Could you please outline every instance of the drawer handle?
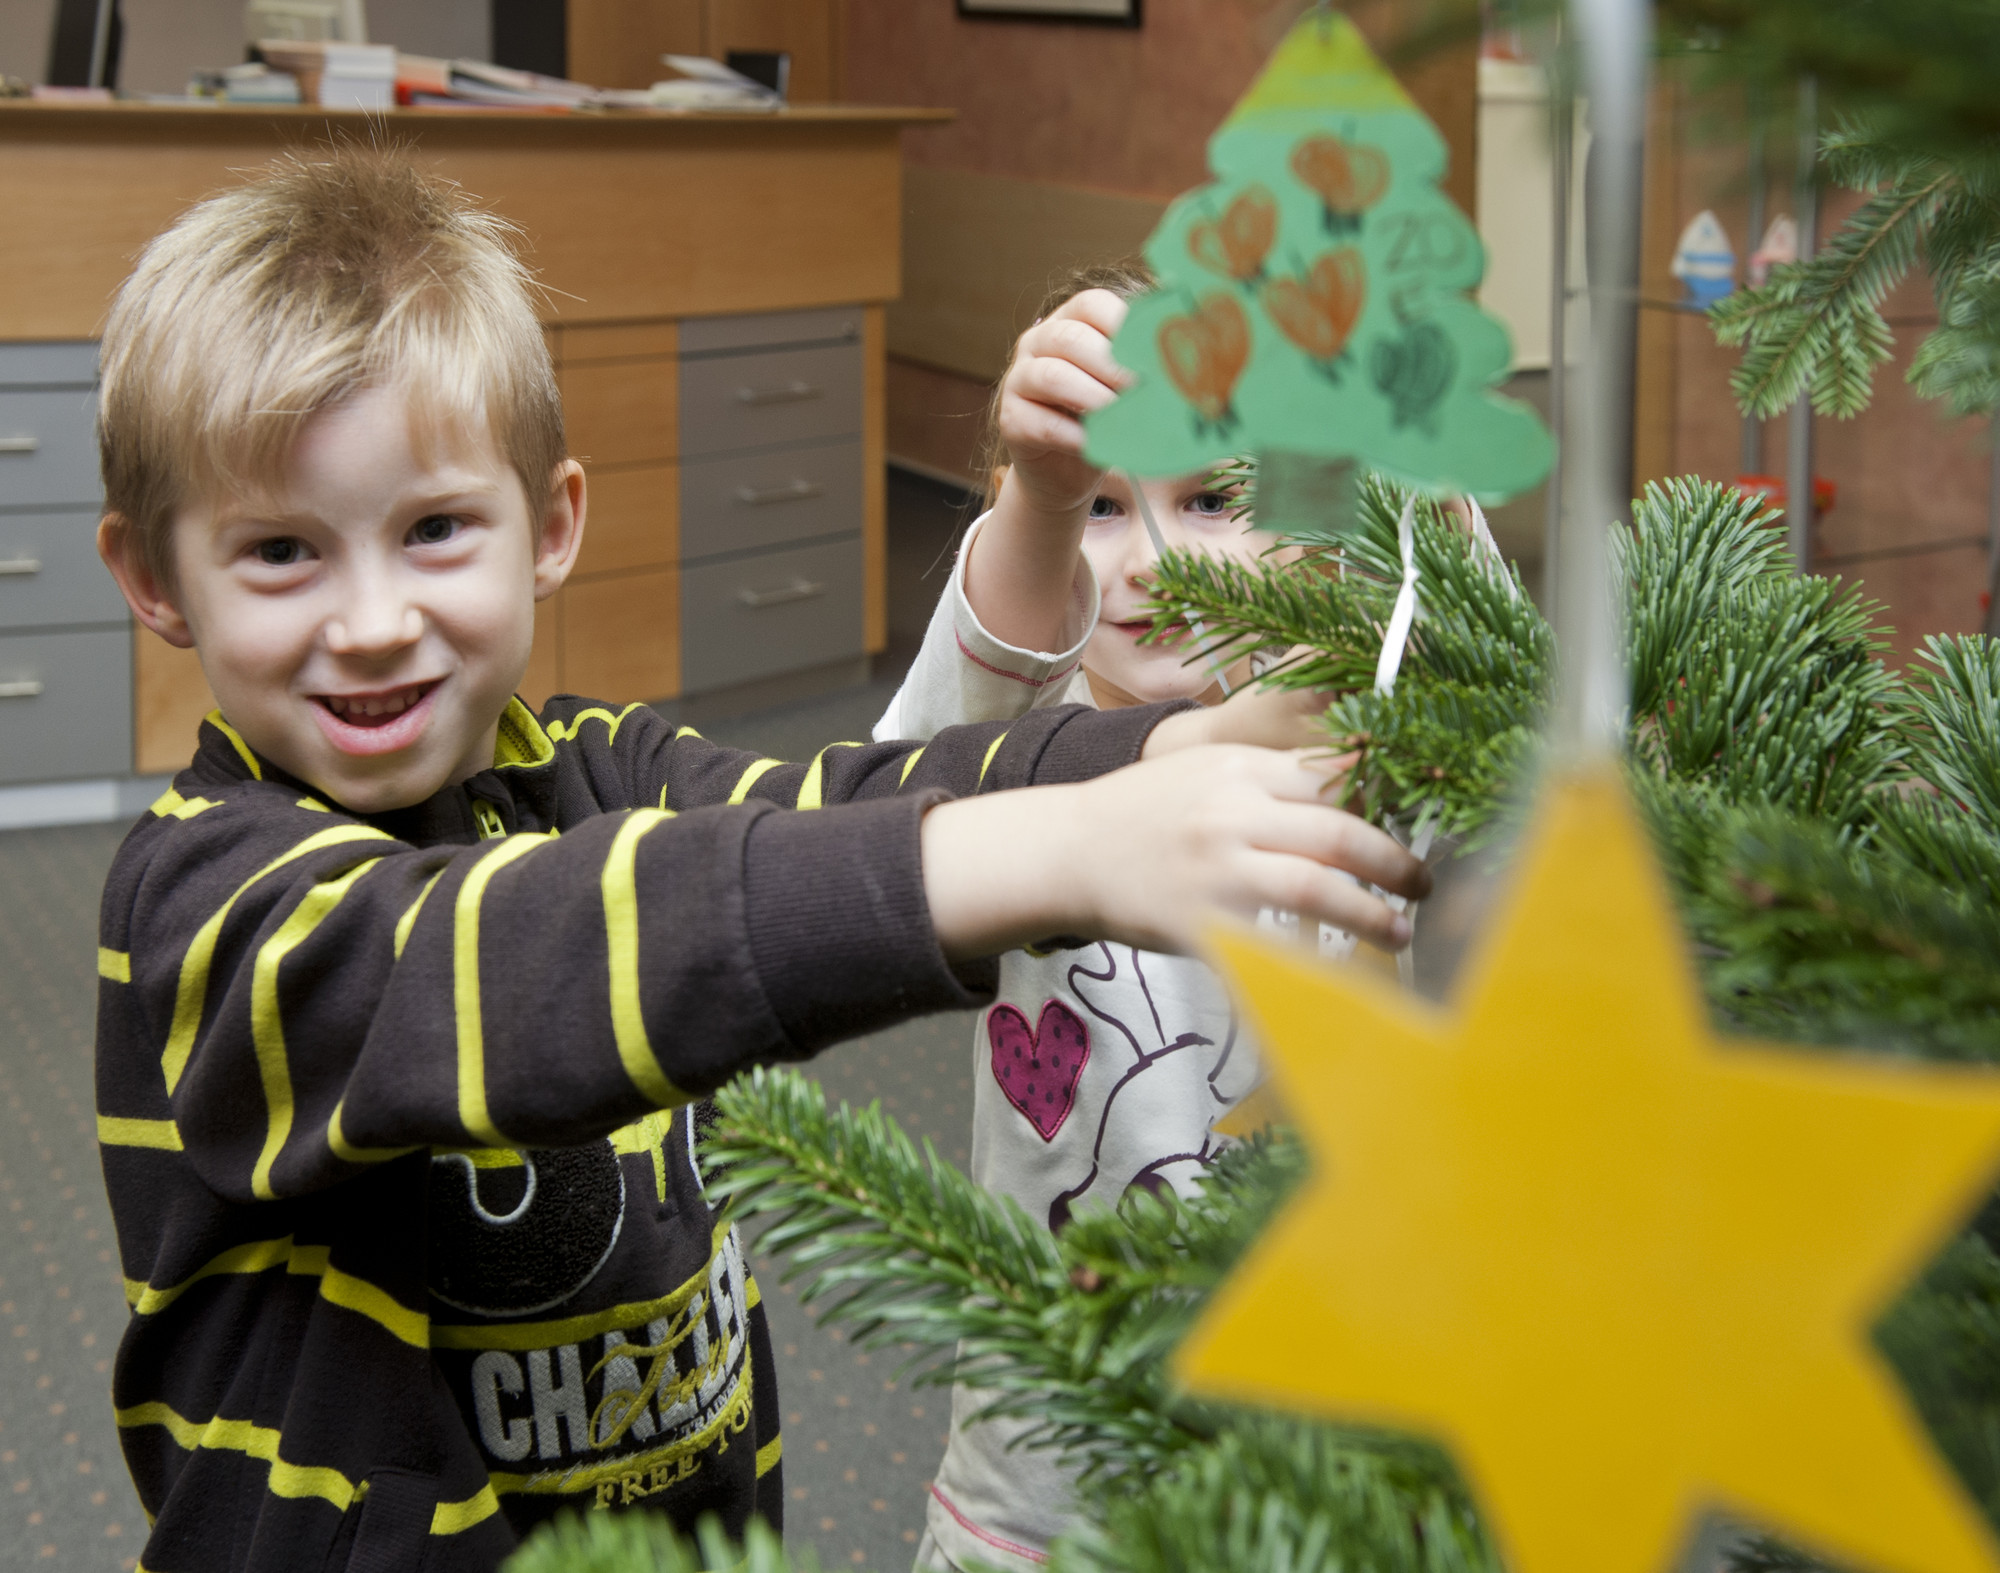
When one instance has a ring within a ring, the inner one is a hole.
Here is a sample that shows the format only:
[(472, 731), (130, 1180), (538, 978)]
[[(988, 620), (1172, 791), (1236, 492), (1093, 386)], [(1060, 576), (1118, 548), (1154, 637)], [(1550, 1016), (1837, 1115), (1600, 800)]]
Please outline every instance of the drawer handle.
[(44, 690), (43, 681), (36, 679), (17, 679), (15, 680), (0, 680), (0, 699), (21, 698), (29, 698), (41, 695)]
[(40, 445), (38, 438), (30, 435), (0, 437), (0, 454), (32, 454), (38, 451)]
[(786, 587), (759, 590), (747, 588), (738, 591), (738, 598), (747, 608), (761, 609), (816, 597), (825, 593), (826, 585), (799, 578)]
[(771, 505), (813, 498), (823, 494), (823, 487), (801, 479), (795, 479), (787, 485), (763, 490), (746, 487), (737, 488), (736, 497), (740, 503), (755, 506)]
[(738, 387), (735, 395), (738, 401), (750, 407), (801, 401), (819, 397), (822, 390), (805, 382), (795, 380), (780, 387), (770, 388)]
[(0, 559), (0, 576), (30, 576), (38, 573), (42, 566), (41, 560), (30, 557), (19, 557), (15, 558)]

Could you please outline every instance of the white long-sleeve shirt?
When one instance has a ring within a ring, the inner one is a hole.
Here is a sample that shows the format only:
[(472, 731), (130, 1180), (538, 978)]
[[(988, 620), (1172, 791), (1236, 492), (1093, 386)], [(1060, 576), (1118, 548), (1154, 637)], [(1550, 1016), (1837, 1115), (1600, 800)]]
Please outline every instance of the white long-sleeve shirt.
[[(1217, 978), (1198, 961), (1106, 942), (1077, 950), (1013, 951), (1001, 959), (998, 993), (974, 1032), (972, 1178), (1054, 1229), (1083, 1206), (1110, 1207), (1133, 1185), (1189, 1191), (1222, 1142), (1212, 1127), (1257, 1081), (1256, 1057)], [(983, 519), (972, 526), (909, 674), (875, 729), (874, 737), (924, 739), (952, 723), (1010, 718), (1052, 704), (1093, 702), (1079, 661), (1099, 614), (1098, 586), (1088, 564), (1080, 560), (1059, 652), (1021, 650), (992, 636), (976, 618), (963, 591), (966, 555)], [(955, 1388), (951, 1433), (927, 1509), (930, 1538), (951, 1562), (1031, 1570), (1072, 1519), (1072, 1480), (1051, 1451), (1007, 1447), (1029, 1427), (1023, 1422), (968, 1423), (991, 1395)]]

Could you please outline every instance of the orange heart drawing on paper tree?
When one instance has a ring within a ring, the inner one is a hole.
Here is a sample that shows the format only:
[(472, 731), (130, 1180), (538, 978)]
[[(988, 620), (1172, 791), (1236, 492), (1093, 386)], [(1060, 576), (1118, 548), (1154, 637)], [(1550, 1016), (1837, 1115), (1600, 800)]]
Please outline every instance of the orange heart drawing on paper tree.
[(1265, 311), (1282, 333), (1312, 359), (1317, 370), (1338, 382), (1335, 363), (1343, 357), (1366, 300), (1367, 270), (1360, 251), (1351, 246), (1321, 254), (1302, 278), (1278, 278), (1266, 284), (1260, 294)]
[(1264, 261), (1275, 242), (1280, 219), (1277, 201), (1265, 187), (1255, 184), (1241, 193), (1230, 204), (1219, 220), (1194, 224), (1189, 233), (1188, 250), (1195, 260), (1206, 268), (1242, 283), (1262, 277)]
[(1362, 217), (1386, 192), (1390, 177), (1389, 158), (1377, 147), (1347, 142), (1335, 135), (1321, 134), (1303, 139), (1294, 149), (1289, 162), (1293, 173), (1322, 199), (1325, 227), (1329, 233), (1351, 233), (1360, 229)]
[(1167, 374), (1197, 413), (1199, 430), (1211, 426), (1225, 429), (1235, 424), (1232, 395), (1250, 356), (1252, 327), (1243, 309), (1232, 296), (1218, 291), (1203, 297), (1194, 312), (1168, 319), (1159, 329), (1158, 346)]

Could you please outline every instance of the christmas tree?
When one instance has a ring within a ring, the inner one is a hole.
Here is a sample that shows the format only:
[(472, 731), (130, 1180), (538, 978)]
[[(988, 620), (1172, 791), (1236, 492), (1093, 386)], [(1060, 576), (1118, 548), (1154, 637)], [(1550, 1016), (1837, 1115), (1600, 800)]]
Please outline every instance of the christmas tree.
[[(1960, 1062), (2000, 1061), (2000, 645), (1978, 637), (1933, 639), (1910, 675), (1885, 668), (1876, 608), (1834, 581), (1792, 575), (1760, 506), (1724, 488), (1683, 480), (1647, 491), (1620, 554), (1632, 696), (1625, 765), (1670, 877), (1717, 1025), (1800, 1042)], [(787, 1256), (820, 1307), (863, 1343), (905, 1345), (937, 1380), (955, 1372), (1085, 1463), (1085, 1527), (1055, 1550), (1057, 1572), (1354, 1568), (1464, 1573), (1498, 1564), (1451, 1462), (1431, 1444), (1190, 1398), (1168, 1376), (1166, 1357), (1301, 1174), (1302, 1152), (1281, 1130), (1229, 1153), (1196, 1201), (1136, 1195), (1053, 1236), (911, 1143), (878, 1111), (831, 1110), (795, 1073), (774, 1073), (725, 1088), (706, 1159), (742, 1215), (768, 1220), (763, 1248)], [(1405, 494), (1379, 480), (1363, 487), (1357, 532), (1335, 545), (1305, 543), (1306, 564), (1245, 568), (1182, 555), (1161, 566), (1158, 627), (1176, 631), (1198, 616), (1217, 645), (1308, 648), (1278, 679), (1345, 690), (1325, 721), (1333, 744), (1359, 751), (1348, 800), (1373, 818), (1407, 827), (1427, 818), (1468, 839), (1504, 837), (1535, 767), (1555, 641), (1516, 580), (1428, 504), (1416, 509), (1425, 605), (1393, 694), (1373, 691), (1374, 655), (1402, 573), (1395, 528)], [(1899, 1300), (1876, 1332), (1938, 1445), (1987, 1512), (2000, 1521), (2000, 1465), (1987, 1442), (2000, 1422), (2000, 1207), (1981, 1215)], [(663, 1533), (605, 1516), (524, 1550), (516, 1573), (650, 1564), (608, 1559)], [(1749, 1567), (1806, 1566), (1796, 1552), (1765, 1542), (1741, 1554)], [(648, 1550), (661, 1570), (700, 1566), (694, 1551)], [(776, 1569), (778, 1549), (761, 1543), (752, 1565)]]

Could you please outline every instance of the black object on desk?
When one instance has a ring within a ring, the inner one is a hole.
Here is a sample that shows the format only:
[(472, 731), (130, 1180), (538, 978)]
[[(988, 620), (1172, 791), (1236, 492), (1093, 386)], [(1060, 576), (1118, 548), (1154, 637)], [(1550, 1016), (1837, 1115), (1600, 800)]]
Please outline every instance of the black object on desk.
[(46, 80), (50, 86), (116, 87), (123, 29), (118, 0), (59, 0), (51, 41)]
[(768, 88), (782, 100), (788, 98), (790, 54), (786, 51), (732, 50), (725, 53), (725, 64), (732, 70)]

